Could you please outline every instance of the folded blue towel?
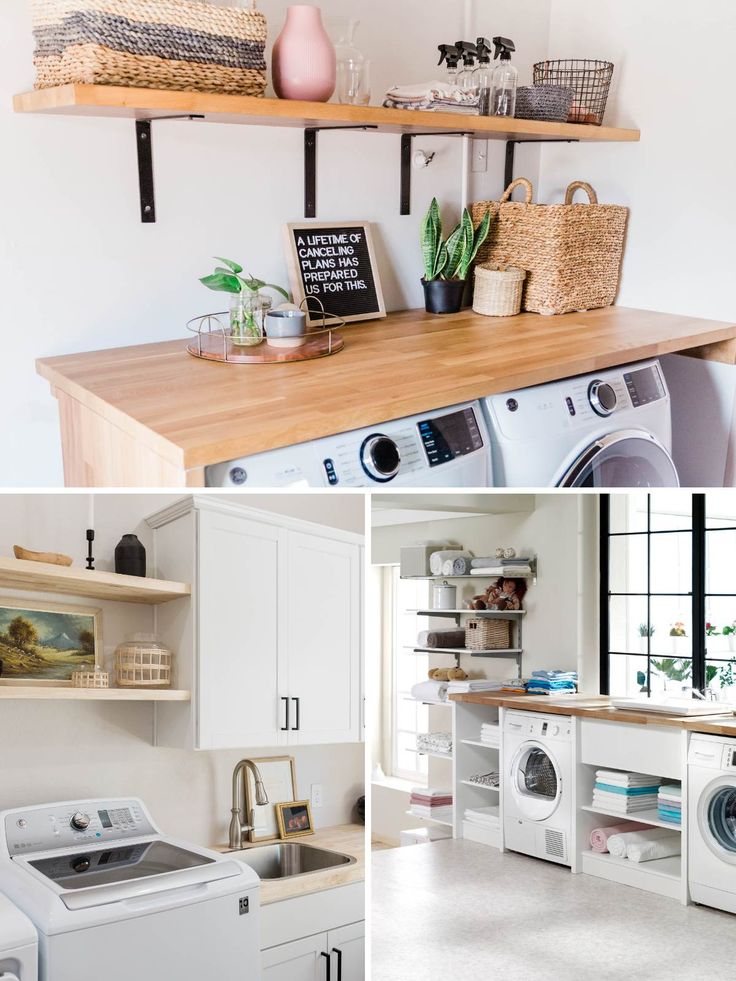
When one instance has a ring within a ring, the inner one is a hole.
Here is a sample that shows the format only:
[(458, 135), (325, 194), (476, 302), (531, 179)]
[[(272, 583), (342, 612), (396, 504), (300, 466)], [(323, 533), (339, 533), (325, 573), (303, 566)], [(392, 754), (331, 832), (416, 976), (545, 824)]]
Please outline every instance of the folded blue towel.
[(659, 819), (668, 823), (675, 825), (681, 824), (681, 816), (677, 815), (664, 814), (660, 812), (658, 814)]
[(615, 786), (610, 784), (603, 783), (596, 781), (595, 788), (602, 791), (628, 796), (643, 796), (656, 794), (659, 785), (648, 787), (636, 787), (632, 788)]

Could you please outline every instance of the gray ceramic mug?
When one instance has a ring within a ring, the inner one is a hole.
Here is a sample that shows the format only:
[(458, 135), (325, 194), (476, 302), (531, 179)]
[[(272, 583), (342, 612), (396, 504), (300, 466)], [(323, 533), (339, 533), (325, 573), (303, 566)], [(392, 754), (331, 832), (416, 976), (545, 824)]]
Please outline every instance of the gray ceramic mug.
[(288, 309), (278, 309), (269, 311), (265, 318), (265, 331), (268, 341), (276, 346), (292, 347), (302, 345), (306, 339), (306, 313), (300, 310)]

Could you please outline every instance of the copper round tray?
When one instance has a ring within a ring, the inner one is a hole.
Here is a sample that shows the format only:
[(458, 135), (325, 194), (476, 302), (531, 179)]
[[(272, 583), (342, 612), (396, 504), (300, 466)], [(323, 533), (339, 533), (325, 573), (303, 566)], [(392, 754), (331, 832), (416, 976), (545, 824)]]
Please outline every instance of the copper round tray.
[(196, 336), (188, 343), (187, 350), (190, 355), (210, 361), (237, 364), (258, 364), (300, 362), (329, 356), (343, 350), (344, 338), (337, 331), (336, 326), (345, 326), (341, 319), (335, 326), (309, 330), (302, 344), (295, 347), (285, 347), (273, 344), (266, 338), (259, 344), (250, 347), (232, 343), (227, 313), (216, 313), (196, 318), (187, 324), (187, 329)]

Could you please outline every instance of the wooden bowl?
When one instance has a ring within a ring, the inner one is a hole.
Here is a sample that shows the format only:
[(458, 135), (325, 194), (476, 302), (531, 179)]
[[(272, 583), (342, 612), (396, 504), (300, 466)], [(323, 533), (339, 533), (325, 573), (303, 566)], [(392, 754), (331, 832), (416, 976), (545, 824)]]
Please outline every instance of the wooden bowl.
[(72, 565), (73, 560), (71, 557), (58, 553), (48, 553), (31, 551), (19, 546), (14, 545), (13, 550), (16, 559), (68, 567)]

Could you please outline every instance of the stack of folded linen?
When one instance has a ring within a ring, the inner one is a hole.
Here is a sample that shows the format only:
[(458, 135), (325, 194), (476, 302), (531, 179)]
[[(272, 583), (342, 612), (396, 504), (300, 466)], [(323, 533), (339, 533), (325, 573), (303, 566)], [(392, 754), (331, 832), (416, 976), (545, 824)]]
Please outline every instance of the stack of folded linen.
[(494, 830), (500, 830), (500, 809), (498, 805), (491, 805), (491, 806), (469, 809), (464, 810), (464, 820), (481, 827)]
[(499, 788), (500, 782), (500, 775), (498, 771), (492, 771), (487, 773), (471, 775), (468, 779), (468, 782), (491, 788)]
[(416, 741), (416, 747), (419, 753), (440, 753), (450, 755), (452, 752), (452, 734), (449, 732), (430, 732), (432, 733), (417, 734)]
[(456, 113), (479, 114), (479, 94), (470, 92), (465, 92), (450, 83), (437, 80), (416, 85), (396, 86), (388, 90), (384, 103), (384, 107), (424, 111), (443, 111)]
[(487, 724), (485, 723), (481, 725), (480, 741), (491, 746), (500, 746), (500, 726), (498, 723), (494, 724)]
[(597, 806), (604, 810), (628, 815), (655, 808), (657, 804), (657, 796), (661, 780), (657, 776), (608, 770), (597, 770), (593, 796), (593, 807)]
[(481, 576), (502, 576), (510, 578), (528, 576), (532, 574), (531, 559), (525, 556), (525, 558), (503, 559), (488, 558), (471, 560), (471, 574)]
[(494, 681), (483, 679), (470, 679), (463, 681), (451, 681), (448, 685), (448, 695), (473, 692), (488, 691), (501, 691), (505, 685), (512, 684), (514, 681)]
[(616, 834), (609, 837), (608, 842), (608, 850), (611, 855), (617, 858), (626, 858), (635, 863), (651, 861), (681, 855), (681, 833), (671, 830), (651, 827), (647, 830)]
[(667, 784), (662, 784), (659, 789), (657, 807), (659, 819), (675, 825), (680, 825), (682, 817), (682, 787), (680, 783), (671, 783)]
[(451, 791), (427, 788), (414, 788), (411, 793), (410, 802), (410, 810), (413, 815), (421, 818), (435, 820), (442, 822), (453, 822), (453, 797)]
[(448, 689), (448, 682), (436, 682), (431, 680), (414, 685), (411, 690), (411, 694), (412, 698), (418, 701), (433, 704), (441, 704), (447, 701)]
[(534, 671), (525, 688), (529, 694), (544, 695), (575, 694), (577, 688), (578, 672), (554, 670), (556, 671)]

